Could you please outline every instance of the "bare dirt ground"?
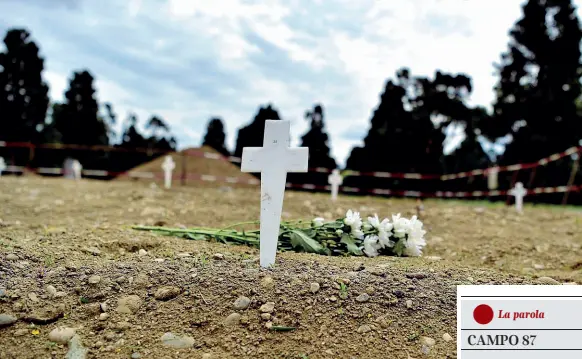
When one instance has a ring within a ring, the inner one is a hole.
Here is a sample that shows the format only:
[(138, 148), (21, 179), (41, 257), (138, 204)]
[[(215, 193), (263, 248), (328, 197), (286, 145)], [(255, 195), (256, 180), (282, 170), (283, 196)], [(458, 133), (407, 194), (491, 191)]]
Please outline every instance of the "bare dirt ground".
[[(69, 351), (85, 358), (444, 358), (456, 358), (456, 284), (505, 283), (582, 283), (582, 215), (575, 212), (525, 206), (526, 215), (518, 215), (510, 208), (441, 201), (426, 201), (424, 216), (428, 244), (424, 258), (342, 258), (280, 252), (274, 269), (259, 269), (257, 249), (169, 237), (131, 230), (133, 224), (218, 227), (259, 218), (259, 193), (251, 188), (233, 190), (185, 187), (166, 190), (143, 183), (84, 181), (58, 179), (1, 177), (0, 188), (0, 358), (63, 358)], [(286, 192), (284, 218), (341, 217), (349, 207), (366, 215), (416, 214), (414, 200), (343, 196), (333, 205), (325, 194)], [(54, 328), (72, 328), (88, 352), (66, 343), (72, 332), (55, 335)], [(282, 327), (295, 328), (288, 331), (273, 330)]]

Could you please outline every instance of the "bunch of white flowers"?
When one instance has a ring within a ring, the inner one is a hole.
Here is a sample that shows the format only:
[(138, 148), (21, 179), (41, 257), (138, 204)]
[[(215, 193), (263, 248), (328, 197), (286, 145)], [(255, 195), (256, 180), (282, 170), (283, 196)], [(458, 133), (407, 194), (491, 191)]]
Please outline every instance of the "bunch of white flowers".
[[(344, 218), (328, 221), (318, 216), (312, 220), (282, 221), (280, 225), (280, 232), (278, 240), (278, 248), (282, 250), (292, 250), (326, 255), (349, 256), (349, 255), (374, 257), (380, 255), (413, 256), (421, 256), (423, 248), (426, 244), (424, 237), (425, 233), (422, 222), (415, 216), (409, 219), (401, 217), (400, 214), (392, 215), (391, 220), (387, 218), (380, 220), (377, 214), (363, 221), (359, 212), (348, 210)], [(146, 226), (134, 226), (133, 229), (150, 231), (166, 235), (172, 235), (194, 240), (215, 240), (224, 243), (242, 244), (256, 247), (260, 247), (260, 230), (237, 230), (233, 227), (251, 224), (259, 225), (259, 222), (243, 222), (221, 229), (216, 229), (201, 227), (183, 229)]]
[[(363, 240), (360, 248), (364, 254), (370, 257), (374, 257), (383, 254), (391, 254), (411, 256), (421, 256), (423, 247), (427, 245), (424, 236), (426, 232), (423, 228), (423, 224), (415, 215), (411, 219), (403, 218), (400, 214), (392, 215), (392, 222), (387, 218), (380, 220), (377, 214), (372, 217), (368, 217), (366, 222), (363, 222), (359, 212), (348, 210), (343, 222), (347, 227), (341, 232), (346, 232), (358, 240)], [(318, 221), (323, 225), (323, 218), (317, 218)]]

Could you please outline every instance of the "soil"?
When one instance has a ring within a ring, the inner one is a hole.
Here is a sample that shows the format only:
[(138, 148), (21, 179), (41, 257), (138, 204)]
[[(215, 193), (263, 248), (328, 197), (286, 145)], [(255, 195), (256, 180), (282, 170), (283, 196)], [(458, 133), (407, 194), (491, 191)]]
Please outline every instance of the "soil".
[[(58, 327), (74, 328), (83, 345), (88, 349), (87, 358), (398, 358), (456, 358), (456, 284), (547, 283), (549, 276), (562, 283), (582, 282), (582, 214), (573, 211), (525, 206), (525, 215), (517, 215), (511, 207), (491, 206), (468, 202), (426, 201), (422, 219), (428, 232), (425, 256), (418, 258), (374, 257), (329, 257), (297, 253), (278, 253), (276, 267), (262, 270), (258, 264), (258, 249), (162, 236), (130, 229), (134, 225), (195, 226), (218, 227), (259, 218), (259, 194), (258, 189), (177, 187), (167, 190), (145, 182), (71, 180), (34, 177), (1, 177), (0, 186), (0, 312), (17, 320), (0, 328), (0, 358), (64, 358), (70, 346), (48, 334)], [(342, 217), (347, 209), (358, 210), (365, 216), (377, 213), (381, 218), (399, 212), (409, 217), (417, 212), (413, 200), (341, 196), (332, 204), (328, 195), (286, 191), (283, 219), (322, 217), (333, 219)], [(165, 345), (171, 335), (179, 336), (186, 349)]]

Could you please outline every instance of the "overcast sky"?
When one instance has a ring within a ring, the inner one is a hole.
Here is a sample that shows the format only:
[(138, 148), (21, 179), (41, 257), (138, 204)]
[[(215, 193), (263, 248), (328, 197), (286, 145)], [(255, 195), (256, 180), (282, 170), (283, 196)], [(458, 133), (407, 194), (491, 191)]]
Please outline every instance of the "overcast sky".
[(473, 77), (474, 91), (470, 104), (490, 105), (493, 98), (492, 88), (496, 79), (493, 65), (507, 47), (509, 27), (521, 16), (521, 0), (265, 0), (253, 2), (241, 0), (0, 0), (0, 32), (12, 27), (26, 27), (40, 46), (45, 62), (44, 78), (50, 84), (50, 97), (56, 101), (61, 100), (72, 71), (88, 68), (97, 80), (98, 100), (112, 102), (119, 118), (124, 119), (129, 111), (137, 112), (142, 123), (152, 114), (158, 114), (168, 121), (182, 148), (199, 145), (210, 116), (219, 116), (225, 121), (228, 147), (233, 149), (237, 130), (252, 119), (260, 104), (273, 103), (283, 118), (291, 120), (294, 145), (308, 127), (302, 115), (315, 102), (323, 102), (333, 155), (342, 165), (352, 147), (360, 143), (367, 132), (372, 111), (376, 107), (385, 82), (399, 67), (408, 66), (414, 75), (432, 75), (436, 69), (466, 73)]

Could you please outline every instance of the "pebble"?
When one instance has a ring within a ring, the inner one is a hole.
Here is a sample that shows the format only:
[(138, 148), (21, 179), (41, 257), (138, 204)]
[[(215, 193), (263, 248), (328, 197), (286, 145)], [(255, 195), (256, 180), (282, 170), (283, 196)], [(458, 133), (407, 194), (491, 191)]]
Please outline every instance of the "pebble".
[(161, 337), (161, 341), (167, 346), (178, 349), (189, 348), (193, 347), (195, 343), (194, 338), (187, 336), (179, 336), (173, 333), (167, 332)]
[(107, 313), (101, 313), (99, 317), (99, 320), (104, 321), (108, 319), (109, 318), (109, 314)]
[(422, 279), (427, 278), (427, 274), (423, 273), (408, 273), (407, 272), (406, 277), (413, 279)]
[(329, 301), (334, 302), (338, 301), (337, 300), (337, 297), (333, 296), (331, 296), (330, 298), (329, 296)]
[(31, 301), (35, 302), (39, 302), (39, 300), (36, 294), (37, 293), (32, 292), (28, 294), (28, 297)]
[(106, 303), (101, 303), (100, 306), (101, 311), (103, 312), (107, 312), (108, 307)]
[(47, 285), (46, 288), (47, 293), (52, 296), (55, 297), (57, 293), (57, 291), (55, 287), (51, 285)]
[(141, 248), (138, 252), (138, 255), (141, 256), (145, 256), (149, 253), (146, 250), (142, 249)]
[(101, 277), (97, 275), (96, 275), (89, 277), (88, 282), (91, 284), (97, 284), (101, 281)]
[(181, 292), (180, 288), (172, 286), (165, 286), (167, 287), (162, 287), (158, 289), (154, 295), (155, 299), (162, 301), (166, 301), (174, 298), (178, 296)]
[(244, 296), (240, 296), (234, 303), (234, 308), (238, 310), (243, 310), (248, 308), (250, 304), (251, 300), (248, 297)]
[(0, 288), (0, 298), (4, 297), (6, 294), (6, 290), (4, 288)]
[(156, 261), (154, 262), (161, 263), (165, 261), (165, 259), (163, 258), (157, 258), (153, 260)]
[(85, 249), (86, 252), (91, 254), (95, 256), (97, 256), (101, 254), (101, 252), (98, 248), (94, 247), (90, 247)]
[(261, 280), (261, 286), (264, 288), (270, 288), (274, 287), (274, 279), (268, 275)]
[(189, 253), (178, 253), (177, 256), (178, 258), (182, 258), (191, 257), (191, 254)]
[(401, 290), (393, 290), (393, 294), (398, 298), (403, 298), (405, 295), (403, 291)]
[(559, 285), (560, 283), (554, 279), (549, 277), (541, 277), (537, 279), (537, 281), (538, 283), (546, 285)]
[(214, 259), (218, 260), (222, 260), (224, 259), (224, 255), (220, 253), (215, 253), (213, 256)]
[(136, 352), (137, 353), (133, 353), (131, 356), (131, 359), (139, 359), (141, 358), (141, 354)]
[(122, 297), (118, 301), (117, 312), (128, 314), (133, 314), (137, 312), (142, 305), (142, 301), (140, 297), (136, 295), (131, 295)]
[(410, 309), (413, 307), (413, 301), (409, 299), (410, 300), (406, 300), (406, 307)]
[(271, 321), (269, 321), (265, 323), (265, 328), (270, 329), (272, 328), (273, 324)]
[(452, 336), (448, 333), (444, 333), (443, 336), (443, 340), (447, 342), (449, 342), (453, 340)]
[(361, 325), (357, 330), (357, 332), (361, 334), (369, 332), (372, 330), (370, 326), (368, 325)]
[(271, 313), (274, 311), (275, 303), (273, 302), (267, 302), (260, 307), (260, 311), (263, 313)]
[(316, 282), (314, 282), (310, 284), (310, 290), (313, 294), (317, 293), (320, 289), (320, 284)]
[(59, 327), (54, 329), (49, 333), (48, 338), (50, 341), (55, 342), (60, 344), (64, 344), (68, 343), (71, 338), (76, 334), (76, 330), (74, 328), (64, 327)]
[(263, 320), (267, 320), (267, 321), (271, 319), (271, 314), (267, 313), (263, 313), (262, 312), (261, 317)]
[(233, 326), (239, 324), (239, 323), (241, 319), (241, 315), (237, 313), (231, 313), (224, 321), (224, 325), (227, 326)]
[(534, 269), (541, 270), (545, 268), (546, 267), (542, 264), (534, 264)]
[(436, 342), (435, 339), (434, 339), (430, 337), (421, 337), (420, 342), (422, 342), (420, 343), (429, 347), (434, 346)]
[(13, 316), (6, 314), (0, 314), (0, 328), (3, 327), (9, 326), (13, 324), (17, 321), (17, 318)]
[(15, 261), (20, 259), (19, 256), (13, 253), (11, 253), (6, 256), (6, 259), (11, 261)]
[(19, 329), (15, 331), (14, 334), (15, 337), (19, 337), (24, 336), (28, 334), (28, 329)]
[(356, 297), (356, 301), (361, 302), (365, 302), (369, 301), (370, 297), (369, 294), (365, 293), (364, 293)]
[(87, 355), (88, 350), (83, 346), (80, 338), (78, 335), (74, 335), (69, 342), (69, 350), (66, 355), (64, 359), (85, 359)]

